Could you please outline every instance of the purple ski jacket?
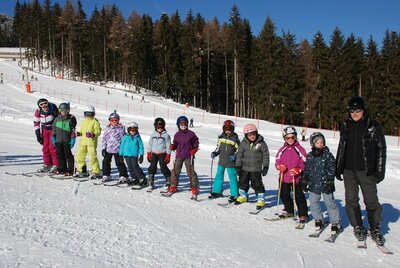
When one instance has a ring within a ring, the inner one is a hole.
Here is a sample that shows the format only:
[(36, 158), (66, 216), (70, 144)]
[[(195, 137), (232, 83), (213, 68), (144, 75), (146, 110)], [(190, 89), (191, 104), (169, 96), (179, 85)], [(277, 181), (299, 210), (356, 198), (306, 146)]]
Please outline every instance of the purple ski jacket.
[[(306, 156), (307, 154), (304, 148), (300, 145), (298, 141), (296, 141), (291, 145), (285, 143), (278, 151), (276, 155), (276, 160), (275, 164), (277, 169), (280, 164), (285, 165), (287, 169), (283, 174), (282, 182), (287, 183), (293, 183), (293, 179), (289, 172), (292, 168), (299, 167), (303, 171), (305, 166)], [(299, 183), (300, 179), (300, 174), (295, 177), (295, 184)]]
[(120, 124), (116, 126), (114, 126), (108, 125), (105, 130), (103, 134), (102, 143), (102, 149), (106, 149), (107, 153), (113, 154), (115, 153), (119, 153), (121, 141), (125, 134), (125, 127)]
[(181, 130), (175, 133), (173, 141), (173, 147), (175, 151), (176, 149), (176, 159), (180, 159), (182, 160), (191, 158), (190, 151), (195, 148), (197, 148), (198, 150), (199, 144), (199, 140), (195, 133), (192, 131), (187, 129), (183, 131)]

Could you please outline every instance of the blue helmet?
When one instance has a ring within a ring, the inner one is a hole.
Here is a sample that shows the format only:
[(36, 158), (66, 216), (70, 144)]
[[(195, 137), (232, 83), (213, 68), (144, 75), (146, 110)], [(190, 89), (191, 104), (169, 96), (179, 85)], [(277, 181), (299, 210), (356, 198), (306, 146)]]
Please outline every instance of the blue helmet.
[(180, 122), (185, 121), (187, 125), (188, 123), (189, 122), (187, 117), (185, 116), (179, 116), (177, 119), (176, 125), (179, 127)]

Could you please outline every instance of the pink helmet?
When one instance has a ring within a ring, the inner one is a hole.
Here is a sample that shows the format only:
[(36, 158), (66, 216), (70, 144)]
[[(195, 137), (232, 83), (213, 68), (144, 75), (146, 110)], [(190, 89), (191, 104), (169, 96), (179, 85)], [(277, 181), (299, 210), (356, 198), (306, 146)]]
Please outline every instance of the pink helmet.
[(252, 132), (258, 132), (257, 127), (253, 124), (246, 124), (243, 129), (243, 131), (245, 135)]

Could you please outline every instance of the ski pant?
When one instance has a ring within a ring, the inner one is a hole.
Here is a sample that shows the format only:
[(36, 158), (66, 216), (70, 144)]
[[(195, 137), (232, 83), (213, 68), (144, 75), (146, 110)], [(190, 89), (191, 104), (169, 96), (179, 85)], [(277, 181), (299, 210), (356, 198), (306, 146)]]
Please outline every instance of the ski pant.
[(66, 142), (64, 143), (56, 143), (57, 152), (59, 161), (59, 165), (57, 167), (59, 172), (62, 173), (68, 172), (71, 174), (75, 173), (74, 172), (74, 157), (72, 153), (70, 144)]
[(336, 205), (335, 200), (333, 193), (327, 194), (325, 193), (319, 194), (311, 192), (309, 194), (310, 208), (312, 215), (315, 220), (323, 220), (323, 215), (321, 211), (320, 201), (321, 199), (321, 195), (322, 195), (324, 202), (328, 210), (329, 219), (331, 224), (339, 224), (340, 222), (340, 218), (339, 209)]
[(59, 165), (59, 161), (57, 153), (57, 148), (53, 146), (52, 141), (52, 130), (50, 130), (42, 129), (42, 133), (43, 143), (42, 147), (43, 159), (44, 165), (53, 165), (57, 166)]
[(157, 172), (157, 163), (159, 163), (162, 174), (165, 176), (167, 185), (170, 185), (171, 181), (170, 183), (171, 172), (167, 165), (164, 161), (166, 156), (166, 153), (160, 154), (156, 154), (152, 153), (151, 156), (150, 166), (148, 169), (148, 173), (154, 177), (154, 176)]
[[(302, 189), (301, 184), (302, 183), (297, 183), (296, 185), (295, 183), (295, 188), (293, 189), (295, 197), (295, 201), (298, 209), (298, 213), (300, 217), (308, 217), (308, 213), (307, 202)], [(293, 183), (288, 183), (282, 182), (281, 187), (281, 193), (280, 197), (284, 205), (285, 211), (289, 213), (294, 214), (294, 207), (293, 200), (290, 194), (291, 191), (293, 187)]]
[(197, 175), (194, 169), (194, 165), (191, 163), (191, 159), (176, 159), (174, 163), (174, 167), (172, 177), (173, 175), (172, 182), (172, 186), (178, 187), (179, 182), (179, 178), (182, 168), (183, 164), (185, 164), (186, 170), (189, 177), (190, 188), (193, 189), (198, 189), (199, 185), (199, 183)]
[(86, 157), (87, 153), (89, 153), (91, 172), (96, 174), (100, 174), (100, 169), (99, 162), (97, 157), (97, 153), (96, 151), (97, 147), (85, 145), (80, 144), (77, 151), (77, 157), (76, 155), (77, 161), (77, 166), (78, 172), (83, 172), (83, 167), (86, 166)]
[(377, 186), (375, 180), (375, 176), (373, 175), (368, 176), (365, 171), (354, 171), (345, 169), (343, 174), (345, 190), (346, 210), (350, 223), (354, 227), (359, 226), (363, 226), (363, 223), (361, 215), (361, 211), (359, 203), (359, 189), (361, 188), (362, 193), (364, 202), (366, 207), (368, 220), (370, 228), (379, 227), (382, 220), (382, 207), (379, 201), (377, 193)]
[(119, 174), (119, 176), (128, 177), (127, 170), (127, 169), (124, 162), (123, 157), (118, 154), (120, 153), (109, 153), (107, 151), (102, 161), (102, 168), (103, 176), (110, 176), (111, 174), (111, 165), (112, 157), (114, 157), (115, 164), (117, 167)]
[(236, 168), (232, 167), (225, 168), (219, 165), (218, 165), (212, 189), (212, 192), (215, 193), (221, 194), (223, 190), (224, 174), (226, 168), (228, 174), (229, 179), (230, 191), (230, 195), (235, 197), (238, 196), (238, 184), (236, 174)]
[(129, 172), (130, 177), (134, 180), (138, 179), (141, 180), (145, 180), (145, 175), (138, 163), (138, 157), (130, 156), (125, 156), (125, 160), (127, 164)]
[(239, 177), (239, 181), (238, 185), (239, 189), (247, 193), (249, 190), (250, 186), (250, 182), (251, 182), (251, 186), (253, 190), (254, 190), (256, 194), (262, 193), (263, 195), (265, 192), (265, 188), (263, 184), (262, 179), (261, 172), (250, 172), (242, 170), (240, 175)]

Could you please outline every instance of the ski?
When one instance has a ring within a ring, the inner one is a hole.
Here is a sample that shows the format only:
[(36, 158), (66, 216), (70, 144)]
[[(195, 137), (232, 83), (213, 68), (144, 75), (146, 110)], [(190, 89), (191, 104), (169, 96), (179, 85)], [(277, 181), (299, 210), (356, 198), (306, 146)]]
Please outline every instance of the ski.
[(226, 202), (222, 203), (217, 203), (217, 205), (218, 205), (225, 208), (233, 207), (234, 206), (234, 202)]
[(305, 223), (303, 222), (299, 222), (295, 225), (295, 229), (300, 229), (300, 230), (304, 229), (305, 225)]
[(270, 221), (277, 221), (291, 219), (295, 219), (295, 217), (293, 216), (287, 216), (279, 215), (274, 217), (268, 218), (264, 218), (265, 220)]
[(268, 207), (265, 205), (264, 206), (258, 209), (256, 207), (256, 210), (250, 211), (249, 214), (256, 215), (258, 214), (266, 208)]
[(394, 253), (385, 246), (384, 245), (380, 245), (376, 243), (377, 246), (380, 251), (385, 254), (393, 255)]
[(324, 224), (320, 229), (315, 231), (314, 233), (310, 234), (309, 235), (310, 238), (318, 238), (321, 234), (326, 228), (328, 225), (329, 224)]
[(6, 175), (15, 176), (35, 177), (34, 176), (40, 177), (44, 177), (49, 175), (51, 173), (47, 172), (36, 172), (38, 171), (32, 172), (25, 172), (15, 173), (11, 173), (6, 171), (5, 173)]
[[(134, 185), (130, 188), (133, 190), (139, 190), (149, 187), (146, 185)], [(131, 185), (128, 185), (129, 188)]]
[(52, 174), (54, 175), (49, 175), (50, 178), (60, 180), (72, 179), (74, 177), (71, 175), (66, 176), (63, 174), (58, 174), (56, 175)]
[(175, 193), (169, 192), (165, 193), (161, 193), (161, 196), (168, 197), (170, 197)]
[(364, 249), (368, 248), (367, 247), (366, 240), (367, 239), (360, 241), (357, 240), (357, 248)]
[(74, 181), (82, 182), (90, 180), (88, 176), (84, 177), (76, 177), (72, 178), (74, 179)]
[(96, 185), (103, 185), (105, 182), (99, 179), (92, 184)]
[(336, 233), (332, 233), (329, 237), (324, 240), (329, 243), (334, 243), (337, 238), (339, 235), (343, 230), (343, 228), (340, 228)]
[(118, 180), (113, 180), (111, 181), (105, 182), (101, 185), (108, 186), (115, 186), (119, 185), (119, 184)]
[(147, 187), (146, 192), (151, 193), (153, 192), (153, 187)]

